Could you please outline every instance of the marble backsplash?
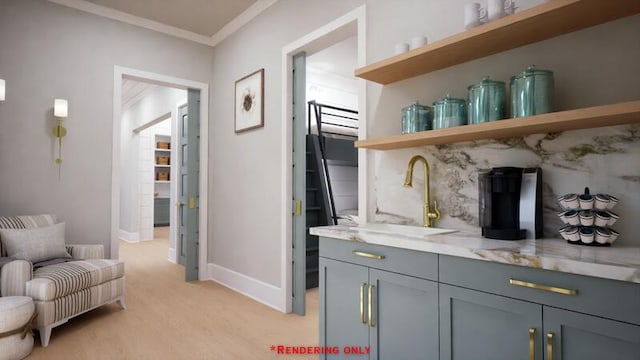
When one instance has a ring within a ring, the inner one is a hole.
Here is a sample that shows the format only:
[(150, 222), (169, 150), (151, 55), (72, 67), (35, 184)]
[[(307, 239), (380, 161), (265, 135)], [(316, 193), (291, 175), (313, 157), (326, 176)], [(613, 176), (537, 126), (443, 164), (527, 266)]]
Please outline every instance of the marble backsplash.
[(622, 234), (614, 245), (640, 246), (640, 227), (634, 223), (640, 216), (640, 138), (640, 125), (635, 124), (546, 134), (538, 134), (525, 137), (496, 140), (486, 140), (464, 143), (389, 151), (376, 151), (374, 156), (375, 178), (374, 184), (375, 198), (375, 209), (371, 209), (373, 222), (391, 222), (418, 225), (422, 223), (423, 185), (423, 171), (420, 163), (415, 166), (413, 188), (403, 187), (407, 164), (412, 155), (422, 154), (430, 163), (432, 200), (437, 198), (442, 217), (435, 226), (474, 231), (479, 231), (478, 212), (478, 170), (501, 166), (542, 167), (544, 219), (544, 237), (559, 237), (557, 231), (562, 225), (557, 216), (560, 208), (556, 201), (557, 196), (567, 193), (582, 193), (587, 185), (593, 193), (605, 193), (617, 196), (621, 200), (613, 210), (621, 219), (612, 227)]

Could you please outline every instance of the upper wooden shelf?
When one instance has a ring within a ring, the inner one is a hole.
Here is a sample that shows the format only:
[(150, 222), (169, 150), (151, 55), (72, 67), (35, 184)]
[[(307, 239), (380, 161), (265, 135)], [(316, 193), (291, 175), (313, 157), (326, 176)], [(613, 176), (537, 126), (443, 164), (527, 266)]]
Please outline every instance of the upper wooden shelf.
[(356, 147), (379, 150), (386, 150), (453, 143), (485, 139), (493, 139), (524, 136), (539, 133), (549, 133), (581, 129), (636, 123), (640, 123), (640, 100), (628, 102), (544, 114), (530, 117), (502, 120), (485, 123), (434, 130), (424, 131), (410, 134), (398, 135), (375, 139), (358, 141), (354, 142)]
[(382, 61), (355, 70), (355, 76), (382, 84), (388, 84), (480, 58), (596, 25), (640, 13), (640, 0), (618, 0), (614, 1), (598, 0), (551, 0), (540, 5), (494, 21)]

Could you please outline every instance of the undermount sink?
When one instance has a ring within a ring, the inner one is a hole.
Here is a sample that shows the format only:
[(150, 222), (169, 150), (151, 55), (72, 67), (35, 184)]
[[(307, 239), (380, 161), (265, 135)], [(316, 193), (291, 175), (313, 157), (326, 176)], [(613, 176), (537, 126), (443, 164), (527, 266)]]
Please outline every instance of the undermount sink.
[(362, 231), (386, 234), (414, 236), (425, 236), (443, 234), (457, 232), (458, 230), (438, 228), (391, 224), (371, 223), (363, 224), (356, 227), (351, 227), (350, 230)]

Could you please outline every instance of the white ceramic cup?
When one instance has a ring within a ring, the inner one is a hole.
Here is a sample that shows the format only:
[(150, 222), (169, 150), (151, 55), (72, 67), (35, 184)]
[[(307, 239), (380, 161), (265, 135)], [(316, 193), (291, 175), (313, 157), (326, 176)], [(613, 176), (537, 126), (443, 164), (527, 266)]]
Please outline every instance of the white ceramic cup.
[(412, 50), (423, 46), (427, 44), (427, 37), (425, 36), (419, 35), (421, 36), (415, 36), (411, 38), (410, 45), (410, 49)]
[(516, 9), (517, 9), (515, 2), (516, 1), (510, 0), (505, 0), (504, 5), (504, 10), (505, 16), (512, 15), (514, 14)]
[(486, 9), (481, 7), (480, 3), (474, 2), (476, 3), (470, 3), (465, 5), (465, 18), (464, 16), (465, 22), (465, 28), (468, 30), (472, 28), (480, 25), (486, 21), (486, 13), (487, 13)]
[(488, 20), (491, 21), (499, 19), (505, 16), (505, 0), (488, 0), (487, 7)]
[(397, 55), (404, 53), (408, 51), (409, 51), (409, 44), (407, 43), (397, 43), (394, 48), (394, 54)]

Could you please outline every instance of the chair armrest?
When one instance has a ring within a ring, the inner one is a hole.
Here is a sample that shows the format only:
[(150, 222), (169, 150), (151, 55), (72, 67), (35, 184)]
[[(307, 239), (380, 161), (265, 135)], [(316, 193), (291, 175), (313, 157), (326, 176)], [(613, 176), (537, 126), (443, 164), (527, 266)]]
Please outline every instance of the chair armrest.
[(15, 260), (6, 264), (0, 268), (0, 296), (25, 296), (26, 292), (26, 282), (31, 280), (33, 275), (32, 264), (25, 260)]
[(66, 245), (67, 250), (71, 256), (75, 259), (104, 259), (104, 245), (70, 245)]

